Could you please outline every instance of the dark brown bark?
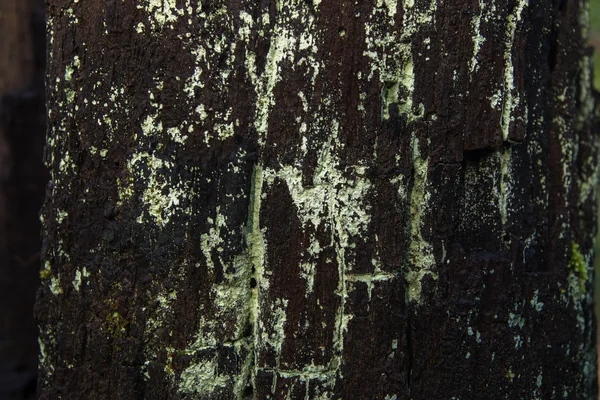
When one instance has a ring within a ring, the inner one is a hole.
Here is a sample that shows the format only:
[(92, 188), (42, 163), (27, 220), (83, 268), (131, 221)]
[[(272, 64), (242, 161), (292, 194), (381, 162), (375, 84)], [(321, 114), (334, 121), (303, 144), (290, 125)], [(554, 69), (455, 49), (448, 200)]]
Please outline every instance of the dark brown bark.
[(36, 310), (42, 327), (39, 398), (260, 399), (338, 399), (593, 398), (597, 392), (591, 261), (596, 225), (597, 136), (586, 34), (585, 2), (573, 1), (311, 1), (297, 2), (247, 1), (54, 1), (50, 2), (48, 83), (49, 135), (46, 161), (53, 174), (44, 209), (43, 285)]

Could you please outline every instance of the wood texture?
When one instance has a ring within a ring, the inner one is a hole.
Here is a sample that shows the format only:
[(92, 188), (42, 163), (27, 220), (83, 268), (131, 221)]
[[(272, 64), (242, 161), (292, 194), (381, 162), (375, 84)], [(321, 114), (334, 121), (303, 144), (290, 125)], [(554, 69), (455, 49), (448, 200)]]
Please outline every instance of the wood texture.
[(36, 310), (43, 331), (39, 398), (258, 399), (338, 399), (593, 398), (596, 392), (595, 332), (592, 301), (592, 249), (596, 229), (597, 129), (591, 85), (585, 1), (378, 0), (366, 1), (75, 1), (49, 1), (48, 142), (46, 162), (53, 173), (44, 210), (44, 284)]

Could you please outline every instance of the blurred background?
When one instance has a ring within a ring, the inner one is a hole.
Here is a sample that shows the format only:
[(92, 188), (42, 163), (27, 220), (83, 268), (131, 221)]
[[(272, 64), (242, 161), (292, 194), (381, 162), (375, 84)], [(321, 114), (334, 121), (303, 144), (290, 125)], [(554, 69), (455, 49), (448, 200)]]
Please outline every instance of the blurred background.
[(600, 0), (590, 0), (590, 26), (591, 24), (590, 41), (591, 45), (595, 48), (594, 58), (594, 85), (596, 90), (600, 90)]
[[(596, 90), (600, 91), (600, 0), (590, 0), (590, 26), (591, 28), (589, 41), (594, 48), (594, 86)], [(600, 301), (597, 300), (600, 293), (600, 228), (599, 230), (596, 242), (595, 271), (595, 287), (596, 303), (595, 302), (597, 322), (599, 320), (600, 314)], [(600, 335), (597, 328), (597, 349), (599, 360), (600, 358)], [(598, 373), (600, 388), (600, 367)], [(599, 229), (600, 227), (600, 219), (599, 221)]]
[[(0, 400), (12, 400), (35, 399), (36, 370), (38, 355), (37, 328), (33, 314), (36, 291), (39, 284), (40, 254), (40, 225), (38, 214), (42, 204), (48, 177), (42, 159), (45, 136), (44, 80), (45, 42), (44, 0), (0, 0)], [(590, 0), (591, 33), (589, 42), (595, 49), (595, 88), (600, 91), (600, 0)], [(596, 256), (596, 277), (600, 276), (600, 257)], [(600, 293), (600, 279), (596, 279), (596, 293)], [(600, 302), (596, 302), (596, 311), (600, 316)], [(600, 244), (596, 252), (600, 255)]]
[(36, 367), (38, 356), (37, 327), (33, 315), (33, 307), (39, 279), (41, 241), (38, 214), (41, 207), (48, 178), (42, 159), (45, 134), (44, 81), (45, 41), (44, 0), (0, 0), (0, 337), (0, 400), (35, 399)]

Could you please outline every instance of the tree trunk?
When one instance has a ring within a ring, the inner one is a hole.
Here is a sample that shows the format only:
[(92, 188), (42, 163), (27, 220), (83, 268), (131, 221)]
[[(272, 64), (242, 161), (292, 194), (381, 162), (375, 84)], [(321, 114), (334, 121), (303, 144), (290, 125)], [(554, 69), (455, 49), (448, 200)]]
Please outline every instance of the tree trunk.
[(44, 210), (43, 285), (36, 310), (41, 326), (40, 398), (257, 399), (551, 399), (592, 399), (597, 391), (591, 261), (596, 225), (598, 139), (587, 36), (586, 1), (469, 0), (271, 1), (51, 0), (48, 7), (49, 38), (47, 92), (49, 127), (46, 161), (52, 175)]

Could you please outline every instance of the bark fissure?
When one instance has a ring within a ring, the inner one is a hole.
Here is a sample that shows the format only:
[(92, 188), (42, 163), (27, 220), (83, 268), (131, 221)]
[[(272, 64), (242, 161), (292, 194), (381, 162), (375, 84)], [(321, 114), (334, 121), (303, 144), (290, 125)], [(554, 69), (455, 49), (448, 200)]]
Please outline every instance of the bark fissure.
[(253, 388), (256, 384), (255, 379), (257, 371), (259, 365), (258, 354), (261, 344), (259, 340), (260, 336), (260, 294), (261, 290), (265, 290), (263, 272), (265, 246), (260, 226), (261, 199), (263, 182), (262, 167), (259, 163), (253, 166), (253, 173), (251, 181), (251, 188), (249, 197), (248, 218), (248, 225), (246, 229), (246, 242), (252, 267), (252, 273), (251, 278), (255, 282), (248, 282), (248, 286), (252, 288), (252, 292), (250, 310), (250, 327), (252, 331), (251, 344), (252, 342), (251, 355), (253, 360), (251, 366), (251, 374), (248, 378), (252, 380)]

